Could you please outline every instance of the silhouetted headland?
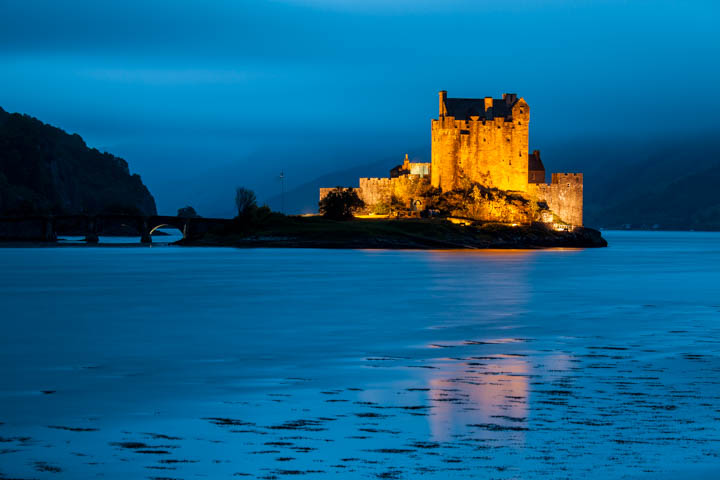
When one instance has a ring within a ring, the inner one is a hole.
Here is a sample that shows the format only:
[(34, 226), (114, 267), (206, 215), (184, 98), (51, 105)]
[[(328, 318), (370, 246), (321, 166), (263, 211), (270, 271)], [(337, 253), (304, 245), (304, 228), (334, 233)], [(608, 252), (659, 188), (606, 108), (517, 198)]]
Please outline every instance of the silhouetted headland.
[(61, 215), (96, 214), (157, 215), (155, 201), (138, 174), (130, 174), (127, 162), (121, 158), (88, 147), (78, 134), (72, 135), (30, 116), (17, 113), (9, 113), (0, 108), (0, 216)]

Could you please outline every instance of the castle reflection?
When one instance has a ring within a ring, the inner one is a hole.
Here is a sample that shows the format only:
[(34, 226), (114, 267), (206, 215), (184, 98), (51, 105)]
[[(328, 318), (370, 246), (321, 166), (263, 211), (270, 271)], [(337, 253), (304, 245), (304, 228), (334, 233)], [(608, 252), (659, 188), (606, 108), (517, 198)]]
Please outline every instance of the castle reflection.
[[(451, 295), (456, 303), (473, 315), (461, 317), (450, 315), (440, 319), (434, 328), (456, 341), (440, 341), (435, 344), (454, 347), (445, 351), (454, 354), (452, 358), (435, 358), (432, 362), (433, 369), (426, 369), (426, 404), (431, 407), (428, 418), (430, 435), (433, 441), (444, 442), (462, 439), (481, 442), (486, 441), (496, 445), (521, 445), (525, 440), (530, 407), (530, 380), (534, 373), (532, 364), (526, 354), (528, 347), (526, 340), (511, 337), (513, 330), (522, 327), (533, 287), (529, 282), (530, 272), (541, 252), (524, 250), (486, 250), (482, 251), (440, 251), (429, 255), (429, 263), (436, 271), (430, 291)], [(463, 269), (462, 281), (452, 273), (457, 269)]]
[(432, 413), (428, 418), (432, 441), (447, 441), (468, 435), (476, 439), (502, 440), (508, 437), (508, 433), (512, 433), (513, 444), (523, 440), (528, 418), (529, 379), (532, 369), (524, 357), (508, 355), (492, 355), (494, 356), (472, 358), (464, 362), (445, 363), (445, 367), (434, 371), (428, 379), (427, 403), (432, 406)]

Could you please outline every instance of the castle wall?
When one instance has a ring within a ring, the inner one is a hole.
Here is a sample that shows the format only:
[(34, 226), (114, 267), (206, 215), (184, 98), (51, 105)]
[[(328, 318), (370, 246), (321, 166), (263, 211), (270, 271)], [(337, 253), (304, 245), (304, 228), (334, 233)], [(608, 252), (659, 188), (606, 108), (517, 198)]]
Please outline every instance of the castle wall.
[(409, 208), (411, 207), (411, 201), (421, 198), (429, 185), (428, 178), (422, 175), (413, 175), (411, 174), (393, 178), (360, 178), (359, 183), (358, 195), (365, 202), (368, 209), (372, 211), (372, 207), (381, 204), (390, 205), (394, 200)]
[[(397, 202), (408, 208), (412, 207), (412, 201), (424, 198), (424, 194), (429, 186), (429, 180), (426, 175), (403, 175), (403, 176), (392, 178), (359, 178), (359, 187), (354, 189), (366, 205), (364, 212), (372, 212), (374, 208), (380, 205), (390, 206), (393, 202)], [(319, 199), (320, 201), (330, 192), (336, 188), (319, 188)]]
[(393, 190), (392, 185), (396, 178), (359, 178), (359, 186), (358, 195), (365, 203), (367, 208), (375, 205), (382, 204), (390, 205), (392, 198), (392, 194)]
[(429, 175), (430, 171), (431, 163), (409, 163), (409, 173), (412, 175)]
[(531, 197), (537, 201), (545, 201), (550, 209), (565, 223), (575, 226), (583, 226), (583, 173), (553, 173), (550, 184), (541, 183), (529, 185), (529, 193)]
[(528, 187), (528, 166), (529, 108), (526, 102), (521, 99), (513, 106), (511, 118), (497, 117), (491, 120), (484, 120), (474, 116), (467, 120), (457, 120), (453, 117), (441, 115), (439, 119), (432, 121), (431, 181), (433, 186), (448, 191), (458, 187), (461, 176), (489, 187), (494, 187), (505, 190), (526, 192)]

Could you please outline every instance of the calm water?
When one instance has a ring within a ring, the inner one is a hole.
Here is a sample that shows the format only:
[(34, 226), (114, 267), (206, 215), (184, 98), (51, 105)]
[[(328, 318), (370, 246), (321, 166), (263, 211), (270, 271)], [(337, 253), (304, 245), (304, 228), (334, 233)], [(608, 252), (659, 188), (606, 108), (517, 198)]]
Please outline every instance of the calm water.
[(720, 233), (606, 232), (610, 249), (482, 252), (354, 251), (138, 247), (0, 248), (0, 478), (293, 478), (496, 478), (501, 479), (574, 478), (720, 478)]

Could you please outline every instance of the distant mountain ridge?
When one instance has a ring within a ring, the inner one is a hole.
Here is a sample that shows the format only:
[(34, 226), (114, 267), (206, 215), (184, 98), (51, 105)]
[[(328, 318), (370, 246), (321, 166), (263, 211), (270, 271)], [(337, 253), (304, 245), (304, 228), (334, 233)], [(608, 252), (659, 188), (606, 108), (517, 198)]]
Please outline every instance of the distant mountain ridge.
[[(358, 178), (363, 177), (389, 177), (390, 169), (401, 164), (403, 160), (402, 155), (384, 157), (373, 162), (327, 173), (286, 192), (285, 199), (286, 213), (290, 214), (309, 213), (314, 213), (318, 211), (319, 188), (341, 186), (345, 187), (358, 186)], [(408, 153), (411, 159), (421, 158), (429, 162), (430, 154), (429, 148), (424, 149), (417, 149)], [(281, 204), (280, 195), (269, 198), (268, 203), (274, 207)]]
[(720, 176), (720, 137), (711, 135), (699, 137), (661, 139), (646, 145), (632, 145), (625, 149), (622, 143), (614, 146), (614, 151), (600, 150), (603, 154), (588, 152), (585, 180), (585, 195), (586, 225), (610, 228), (626, 227), (639, 229), (720, 230), (720, 198), (717, 187)]
[(154, 199), (137, 174), (130, 174), (127, 162), (121, 158), (88, 147), (78, 134), (71, 135), (58, 128), (48, 125), (33, 117), (16, 113), (8, 113), (0, 107), (0, 215), (125, 213), (149, 215), (157, 214)]

